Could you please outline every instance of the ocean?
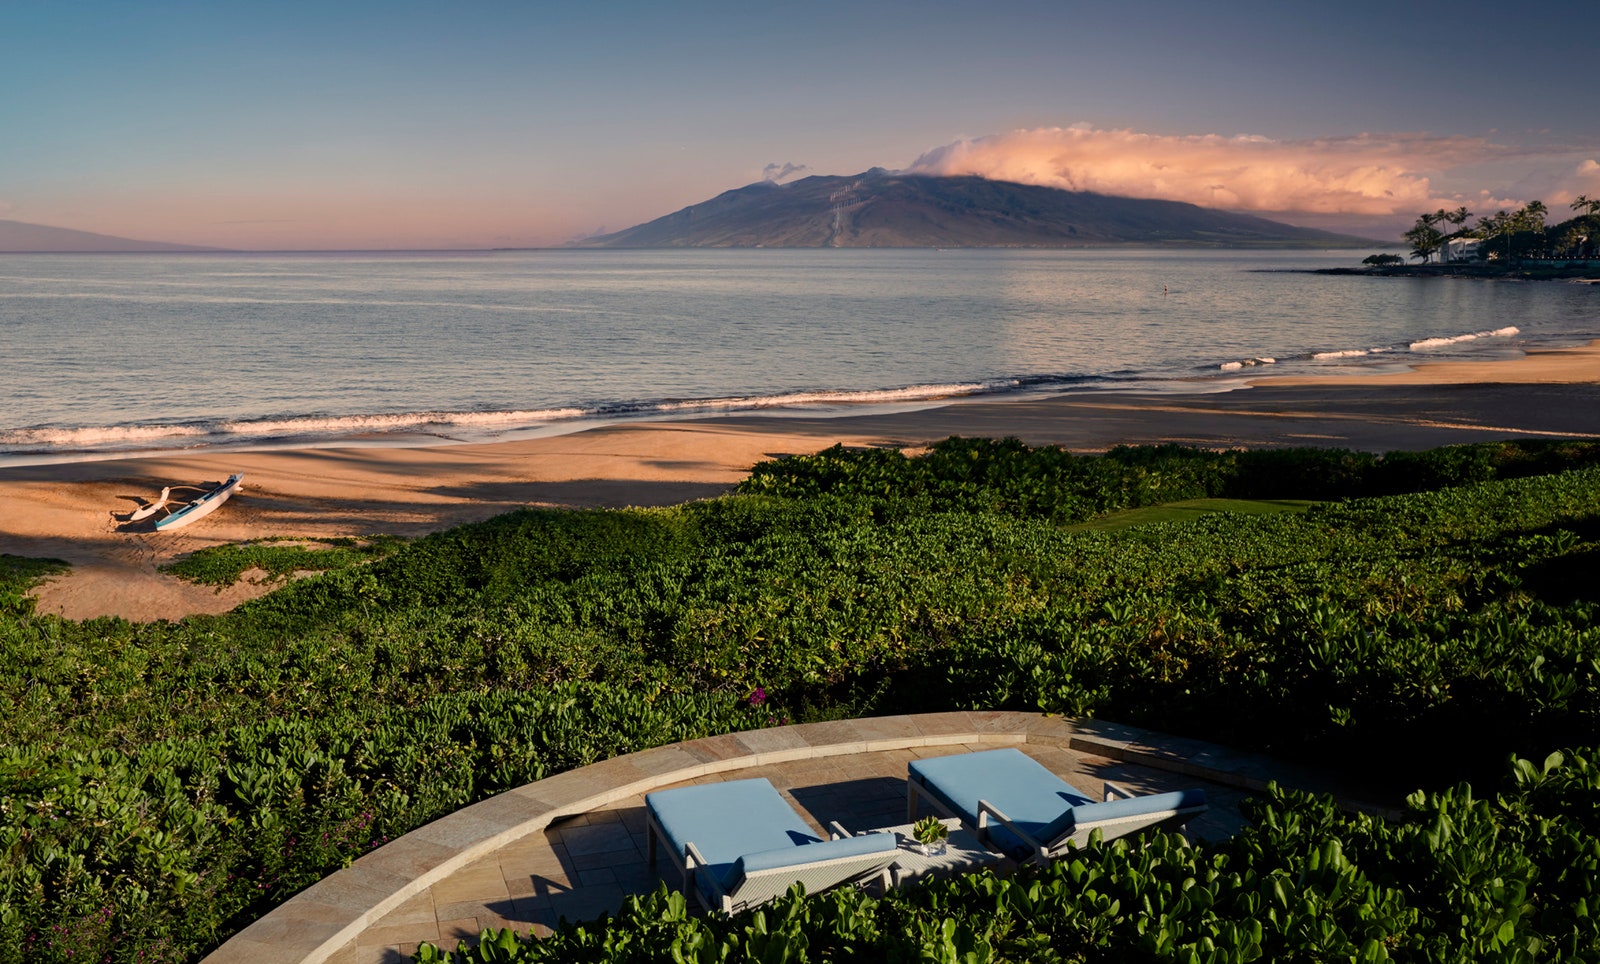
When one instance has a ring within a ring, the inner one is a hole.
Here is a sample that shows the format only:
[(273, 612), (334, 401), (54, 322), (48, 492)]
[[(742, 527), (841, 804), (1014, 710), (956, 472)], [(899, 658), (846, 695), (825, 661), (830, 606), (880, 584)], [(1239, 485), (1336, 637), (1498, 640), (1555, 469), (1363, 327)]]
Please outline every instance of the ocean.
[(505, 439), (567, 431), (601, 421), (749, 411), (827, 413), (927, 404), (955, 395), (1130, 389), (1173, 392), (1232, 390), (1251, 372), (1334, 372), (1400, 367), (1431, 359), (1512, 356), (1531, 345), (1572, 344), (1600, 338), (1600, 285), (1316, 275), (1304, 269), (1356, 265), (1364, 252), (1128, 250), (701, 250), (0, 256), (0, 464), (41, 463), (206, 447), (445, 443)]

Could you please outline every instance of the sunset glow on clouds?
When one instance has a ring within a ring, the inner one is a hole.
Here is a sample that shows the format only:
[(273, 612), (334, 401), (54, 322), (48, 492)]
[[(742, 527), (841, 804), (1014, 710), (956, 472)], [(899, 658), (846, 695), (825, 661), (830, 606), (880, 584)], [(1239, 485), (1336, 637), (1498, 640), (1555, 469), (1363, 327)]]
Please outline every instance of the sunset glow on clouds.
[(1493, 157), (1498, 151), (1482, 139), (1415, 135), (1361, 135), (1357, 137), (1288, 141), (1257, 136), (1157, 135), (1131, 131), (1071, 127), (1024, 130), (956, 142), (926, 153), (910, 167), (913, 172), (945, 175), (972, 174), (994, 179), (1123, 196), (1175, 200), (1228, 210), (1384, 216), (1421, 210), (1439, 201), (1429, 175), (1450, 167)]
[[(1542, 199), (1556, 218), (1578, 194), (1600, 195), (1600, 113), (1594, 109), (1593, 37), (1572, 25), (1592, 20), (1592, 0), (1553, 0), (1514, 11), (1483, 0), (1455, 0), (1446, 16), (1431, 5), (1386, 4), (1379, 18), (1317, 4), (1202, 5), (1166, 0), (1120, 5), (928, 0), (909, 18), (902, 5), (820, 0), (798, 18), (789, 7), (706, 0), (680, 5), (441, 4), (412, 0), (263, 4), (73, 2), (14, 4), (0, 33), (0, 86), (15, 91), (0, 139), (0, 218), (119, 235), (244, 249), (541, 245), (638, 224), (763, 177), (782, 184), (810, 174), (850, 175), (874, 166), (983, 176), (1129, 196), (1180, 200), (1364, 236), (1394, 239), (1423, 211), (1463, 205), (1480, 215)], [(1538, 42), (1538, 66), (1526, 77), (1500, 69), (1507, 49), (1498, 22)]]
[(1553, 190), (1550, 197), (1550, 203), (1565, 206), (1571, 203), (1577, 196), (1582, 195), (1592, 198), (1600, 196), (1600, 161), (1591, 158), (1581, 161), (1571, 175)]

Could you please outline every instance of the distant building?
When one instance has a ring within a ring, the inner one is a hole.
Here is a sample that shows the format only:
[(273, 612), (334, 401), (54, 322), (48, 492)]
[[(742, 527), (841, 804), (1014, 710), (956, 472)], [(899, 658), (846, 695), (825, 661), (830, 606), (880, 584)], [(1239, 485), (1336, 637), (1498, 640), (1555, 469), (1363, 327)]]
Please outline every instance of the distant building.
[(1446, 241), (1439, 250), (1439, 259), (1441, 263), (1474, 260), (1478, 259), (1482, 239), (1472, 238), (1455, 238)]

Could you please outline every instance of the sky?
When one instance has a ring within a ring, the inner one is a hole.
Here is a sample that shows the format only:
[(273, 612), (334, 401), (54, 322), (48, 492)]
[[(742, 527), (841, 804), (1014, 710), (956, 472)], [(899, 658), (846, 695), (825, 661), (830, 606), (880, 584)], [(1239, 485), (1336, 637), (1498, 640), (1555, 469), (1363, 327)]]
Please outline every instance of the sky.
[(924, 173), (964, 173), (1129, 196), (1170, 198), (1368, 236), (1394, 238), (1423, 211), (1464, 205), (1479, 215), (1543, 199), (1559, 221), (1576, 195), (1600, 196), (1600, 11), (1591, 0), (1553, 0), (1523, 8), (1503, 2), (1033, 2), (1029, 0), (809, 3), (516, 0), (181, 2), (161, 0), (0, 0), (0, 218), (144, 239), (257, 250), (544, 246), (640, 223), (760, 179), (858, 173), (874, 166)]

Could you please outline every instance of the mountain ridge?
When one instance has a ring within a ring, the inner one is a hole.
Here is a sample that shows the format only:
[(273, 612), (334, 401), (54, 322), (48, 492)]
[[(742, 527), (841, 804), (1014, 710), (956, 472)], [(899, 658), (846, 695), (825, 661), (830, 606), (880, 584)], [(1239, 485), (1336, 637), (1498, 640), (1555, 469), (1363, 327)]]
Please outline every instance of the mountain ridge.
[(11, 220), (0, 219), (0, 253), (37, 253), (198, 252), (224, 250), (213, 248), (164, 242), (146, 241)]
[(570, 247), (993, 247), (1048, 248), (1127, 244), (1200, 247), (1373, 246), (1384, 242), (1291, 225), (1249, 215), (1204, 208), (1184, 202), (1127, 198), (974, 177), (901, 174), (875, 168), (854, 176), (816, 175), (784, 184), (761, 182), (726, 191), (705, 201), (624, 230), (571, 242)]

